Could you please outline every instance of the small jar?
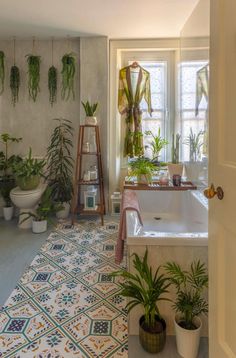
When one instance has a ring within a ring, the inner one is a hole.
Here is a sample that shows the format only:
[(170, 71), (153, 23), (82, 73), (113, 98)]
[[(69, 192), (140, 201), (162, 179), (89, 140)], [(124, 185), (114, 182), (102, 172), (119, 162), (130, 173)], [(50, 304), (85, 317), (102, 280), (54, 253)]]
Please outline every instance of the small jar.
[(169, 185), (169, 180), (167, 175), (163, 174), (161, 176), (160, 174), (159, 183), (160, 185), (167, 186)]
[(87, 153), (90, 152), (90, 146), (89, 142), (85, 142), (83, 145), (83, 152)]
[(83, 176), (83, 180), (86, 181), (90, 181), (90, 172), (89, 171), (85, 171)]

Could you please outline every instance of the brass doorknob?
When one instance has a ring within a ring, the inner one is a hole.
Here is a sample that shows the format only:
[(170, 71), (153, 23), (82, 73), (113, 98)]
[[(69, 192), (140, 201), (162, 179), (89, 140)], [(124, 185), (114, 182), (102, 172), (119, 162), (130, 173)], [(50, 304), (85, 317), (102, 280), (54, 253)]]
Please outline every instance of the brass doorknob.
[(214, 184), (210, 184), (212, 185), (208, 188), (204, 190), (204, 195), (207, 199), (211, 199), (215, 197), (215, 194), (219, 200), (222, 200), (224, 196), (224, 194), (223, 190), (220, 186), (215, 189)]

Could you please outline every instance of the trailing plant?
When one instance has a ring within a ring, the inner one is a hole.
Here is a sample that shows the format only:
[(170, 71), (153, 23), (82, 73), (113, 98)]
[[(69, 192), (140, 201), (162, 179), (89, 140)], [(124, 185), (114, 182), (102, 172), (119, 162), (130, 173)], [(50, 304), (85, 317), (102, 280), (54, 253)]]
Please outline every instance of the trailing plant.
[(91, 117), (93, 117), (95, 115), (98, 105), (98, 103), (90, 104), (89, 101), (84, 102), (86, 103), (82, 102), (82, 104), (86, 114), (86, 116)]
[(201, 148), (204, 144), (204, 140), (203, 135), (204, 137), (204, 131), (200, 131), (196, 134), (194, 134), (192, 128), (190, 128), (190, 132), (187, 138), (184, 143), (185, 144), (189, 146), (189, 161), (191, 162), (195, 162), (201, 159)]
[(175, 164), (179, 164), (180, 150), (180, 140), (181, 136), (178, 132), (176, 135), (172, 134), (172, 144), (171, 151), (172, 163)]
[(32, 55), (33, 54), (28, 54), (27, 56), (26, 54), (28, 66), (28, 88), (30, 99), (31, 97), (35, 103), (37, 96), (40, 91), (39, 83), (40, 81), (40, 64), (41, 60), (40, 56)]
[(139, 157), (139, 158), (133, 160), (129, 162), (129, 176), (135, 176), (138, 178), (140, 178), (140, 176), (145, 176), (148, 183), (149, 181), (149, 184), (152, 180), (152, 177), (155, 170), (157, 170), (157, 167), (148, 159), (143, 157)]
[(168, 143), (169, 142), (165, 139), (161, 137), (160, 131), (160, 127), (159, 127), (157, 136), (156, 134), (155, 136), (151, 131), (145, 131), (145, 134), (148, 135), (152, 136), (152, 140), (151, 144), (152, 150), (153, 160), (159, 160), (159, 156), (161, 151)]
[(10, 74), (10, 86), (12, 99), (13, 107), (18, 101), (19, 92), (20, 82), (20, 72), (19, 68), (15, 65), (11, 67)]
[(71, 125), (71, 121), (64, 119), (53, 119), (56, 121), (57, 125), (53, 131), (51, 138), (50, 144), (47, 149), (47, 161), (48, 165), (47, 170), (48, 170), (47, 177), (49, 184), (52, 189), (52, 196), (55, 201), (62, 202), (68, 202), (71, 200), (73, 192), (73, 185), (72, 181), (73, 169), (74, 162), (71, 153), (73, 146), (72, 141), (73, 133), (73, 129)]
[(5, 59), (5, 55), (3, 51), (0, 51), (0, 94), (1, 96), (4, 91), (4, 87), (5, 73), (5, 62), (4, 64)]
[(176, 289), (177, 298), (173, 306), (176, 312), (180, 313), (182, 317), (182, 321), (179, 323), (183, 328), (191, 330), (196, 328), (193, 321), (194, 317), (198, 316), (202, 313), (207, 314), (208, 310), (208, 305), (206, 301), (203, 296), (204, 289), (208, 287), (208, 278), (206, 266), (198, 260), (193, 262), (192, 263), (189, 271), (183, 270), (179, 265), (174, 262), (170, 262), (165, 265), (166, 272), (170, 275), (169, 279), (170, 283), (174, 285)]
[(69, 100), (69, 99), (72, 94), (72, 98), (75, 99), (74, 83), (74, 79), (76, 68), (76, 63), (75, 54), (71, 53), (67, 54), (65, 54), (62, 58), (62, 84), (61, 95), (63, 100)]
[(32, 150), (30, 147), (28, 157), (24, 158), (20, 162), (14, 163), (13, 168), (13, 172), (16, 176), (18, 178), (30, 178), (34, 176), (43, 176), (43, 169), (46, 164), (46, 161), (40, 159), (32, 158)]
[(49, 101), (52, 107), (55, 102), (56, 102), (57, 96), (57, 70), (53, 65), (49, 68), (48, 75), (48, 81), (49, 97)]
[(144, 310), (145, 323), (147, 327), (151, 328), (155, 328), (155, 315), (161, 320), (161, 315), (158, 307), (157, 302), (163, 300), (168, 300), (168, 298), (162, 296), (166, 293), (168, 293), (168, 288), (170, 284), (167, 277), (163, 274), (160, 273), (161, 266), (158, 267), (155, 272), (152, 271), (152, 267), (148, 265), (148, 250), (146, 249), (144, 257), (140, 258), (135, 252), (134, 254), (133, 265), (136, 272), (133, 274), (125, 270), (117, 271), (111, 274), (111, 276), (119, 276), (125, 279), (125, 281), (119, 283), (120, 289), (121, 287), (120, 295), (130, 298), (125, 308), (130, 312), (134, 307), (141, 305)]
[(10, 171), (15, 163), (21, 161), (21, 157), (17, 155), (13, 155), (9, 157), (9, 147), (10, 143), (18, 143), (23, 139), (14, 137), (7, 133), (2, 133), (0, 136), (0, 141), (4, 146), (4, 151), (0, 151), (0, 171), (3, 171), (3, 176), (6, 177), (11, 175)]

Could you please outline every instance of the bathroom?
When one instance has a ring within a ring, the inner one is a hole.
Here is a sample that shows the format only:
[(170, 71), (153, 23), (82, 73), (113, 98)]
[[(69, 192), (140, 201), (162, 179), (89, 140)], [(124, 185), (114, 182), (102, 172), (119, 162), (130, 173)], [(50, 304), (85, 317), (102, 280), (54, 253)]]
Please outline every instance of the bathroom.
[[(234, 320), (235, 316), (234, 302), (236, 289), (230, 279), (235, 269), (235, 228), (234, 205), (236, 194), (233, 185), (235, 176), (234, 123), (235, 57), (232, 51), (235, 31), (234, 17), (235, 5), (229, 0), (174, 0), (164, 4), (160, 1), (148, 1), (149, 15), (140, 19), (140, 26), (135, 26), (135, 16), (143, 13), (142, 4), (129, 4), (127, 9), (114, 0), (115, 10), (103, 0), (99, 0), (99, 7), (83, 3), (87, 21), (77, 19), (78, 4), (70, 0), (70, 10), (64, 4), (42, 8), (31, 5), (25, 0), (20, 5), (13, 1), (9, 3), (3, 0), (0, 18), (0, 171), (2, 187), (4, 174), (9, 175), (14, 184), (7, 198), (10, 202), (11, 215), (2, 189), (0, 199), (0, 357), (34, 357), (46, 355), (65, 357), (160, 357), (213, 358), (236, 357)], [(148, 256), (147, 261), (153, 272), (161, 265), (160, 272), (165, 276), (168, 301), (156, 299), (157, 306), (165, 323), (161, 347), (151, 353), (141, 341), (139, 319), (144, 313), (141, 303), (127, 314), (126, 297), (120, 292), (124, 281), (119, 271), (134, 273), (134, 258), (144, 260), (146, 249)], [(194, 323), (198, 335), (196, 349), (189, 337), (180, 342), (176, 336), (175, 305), (177, 293), (174, 281), (170, 279), (170, 263), (178, 264), (185, 273), (199, 261), (202, 266), (203, 285), (200, 298), (204, 303), (199, 325)], [(132, 108), (135, 127), (126, 115), (124, 94), (125, 78), (122, 83), (122, 69), (131, 69), (135, 85), (131, 84), (131, 93), (137, 90), (139, 72), (147, 76), (146, 93), (137, 112)], [(24, 171), (32, 161), (42, 177), (35, 189), (15, 189), (15, 178), (20, 183), (20, 171)], [(59, 132), (65, 138), (63, 144), (68, 155), (66, 175), (62, 182), (56, 168), (61, 146), (54, 141)], [(29, 61), (33, 58), (39, 64), (37, 92), (31, 92)], [(143, 145), (126, 146), (142, 128)], [(124, 18), (124, 26), (120, 26), (123, 12), (129, 9), (133, 15)], [(57, 87), (54, 78), (49, 79), (49, 68), (57, 71)], [(12, 155), (19, 156), (20, 160), (12, 165), (9, 159)], [(63, 82), (70, 66), (73, 78)], [(157, 136), (162, 147), (157, 150), (153, 142)], [(20, 81), (12, 77), (18, 67), (20, 71)], [(146, 172), (140, 173), (137, 164), (144, 164)], [(183, 351), (186, 342), (191, 344), (188, 353)], [(62, 207), (68, 211), (60, 216)], [(52, 195), (57, 195), (57, 200), (51, 200)], [(117, 259), (117, 246), (121, 256)], [(7, 164), (11, 170), (5, 172)]]

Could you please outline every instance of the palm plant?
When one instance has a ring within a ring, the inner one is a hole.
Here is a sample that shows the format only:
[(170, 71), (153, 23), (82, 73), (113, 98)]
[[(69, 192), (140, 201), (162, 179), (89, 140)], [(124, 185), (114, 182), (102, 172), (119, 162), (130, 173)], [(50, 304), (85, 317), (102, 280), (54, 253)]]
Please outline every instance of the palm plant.
[(204, 144), (204, 140), (202, 139), (204, 134), (204, 131), (200, 130), (197, 134), (194, 134), (192, 128), (190, 128), (190, 132), (187, 138), (184, 143), (185, 144), (189, 146), (189, 161), (191, 162), (195, 162), (199, 160), (200, 160), (201, 154), (201, 148)]
[(157, 168), (156, 167), (151, 161), (146, 158), (142, 157), (137, 158), (137, 159), (130, 161), (129, 165), (130, 169), (130, 176), (136, 176), (139, 182), (141, 176), (143, 176), (145, 177), (147, 182), (149, 183), (152, 181), (152, 177), (154, 172)]
[(157, 160), (158, 161), (160, 154), (161, 151), (168, 143), (169, 142), (165, 139), (161, 137), (160, 131), (160, 127), (159, 126), (158, 133), (156, 136), (150, 131), (145, 131), (145, 134), (148, 135), (152, 136), (152, 140), (151, 144), (153, 157), (153, 160)]
[(198, 316), (202, 313), (207, 314), (208, 310), (208, 305), (205, 299), (202, 297), (204, 289), (208, 287), (208, 278), (206, 266), (198, 260), (193, 262), (190, 267), (190, 271), (186, 271), (182, 269), (179, 265), (173, 262), (170, 262), (165, 265), (166, 272), (170, 275), (169, 279), (170, 283), (174, 285), (176, 289), (177, 298), (173, 306), (176, 312), (180, 313), (182, 317), (181, 326), (182, 327), (189, 330), (196, 329), (196, 327), (194, 324), (193, 319)]

